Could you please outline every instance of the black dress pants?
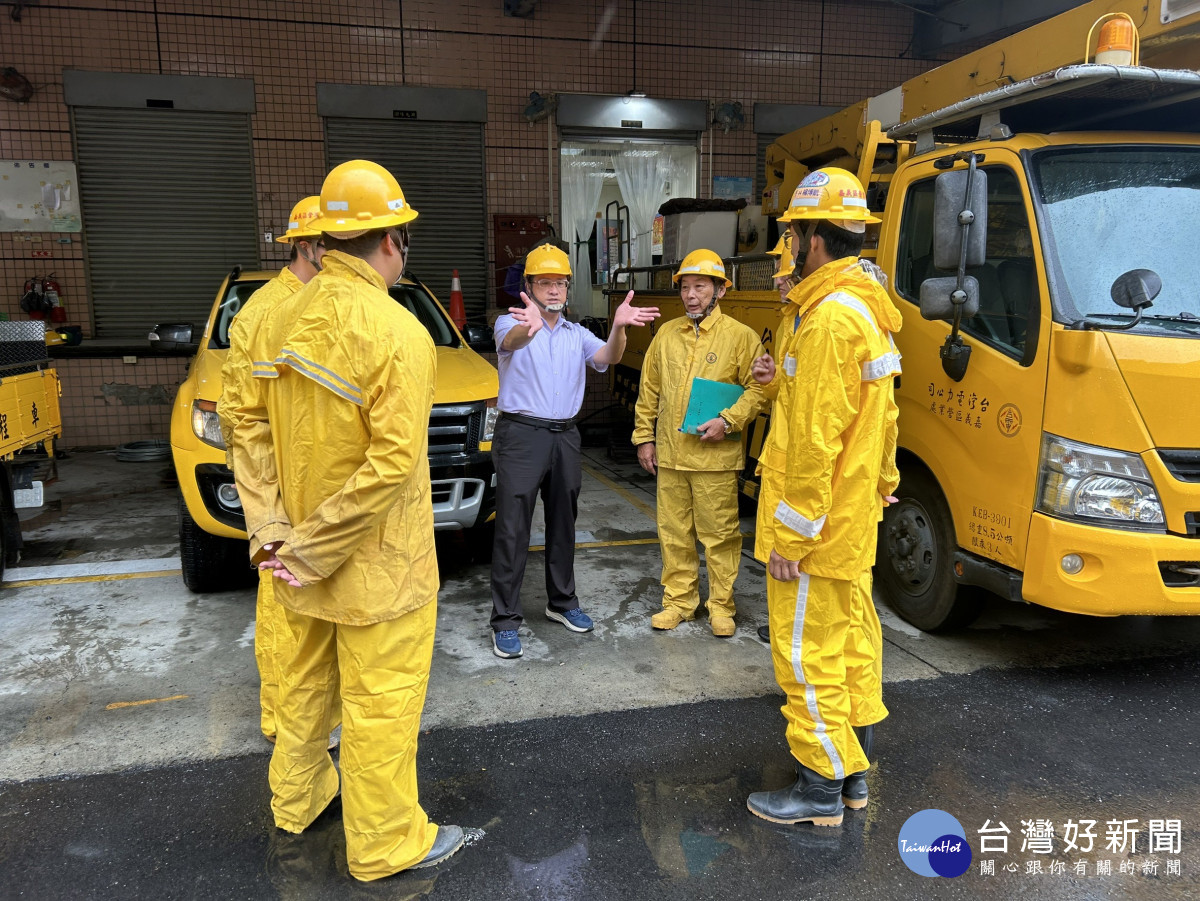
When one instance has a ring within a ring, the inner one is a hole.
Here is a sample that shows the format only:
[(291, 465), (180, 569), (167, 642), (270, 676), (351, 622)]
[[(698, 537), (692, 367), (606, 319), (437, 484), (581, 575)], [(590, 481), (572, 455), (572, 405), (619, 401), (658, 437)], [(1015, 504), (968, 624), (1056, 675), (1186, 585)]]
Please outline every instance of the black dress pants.
[(527, 560), (532, 517), (538, 495), (542, 497), (546, 523), (546, 590), (549, 607), (558, 612), (578, 608), (573, 567), (578, 496), (581, 485), (580, 434), (575, 426), (559, 433), (501, 417), (496, 426), (492, 454), (497, 475), (495, 532), (491, 574), (493, 609), (490, 623), (493, 631), (516, 630), (522, 622), (520, 595)]

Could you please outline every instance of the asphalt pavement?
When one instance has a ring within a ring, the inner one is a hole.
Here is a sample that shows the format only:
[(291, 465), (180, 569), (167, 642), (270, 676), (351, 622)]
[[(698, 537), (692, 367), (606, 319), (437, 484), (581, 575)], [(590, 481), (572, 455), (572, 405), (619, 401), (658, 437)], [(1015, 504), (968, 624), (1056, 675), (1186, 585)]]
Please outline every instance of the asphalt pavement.
[[(889, 718), (879, 728), (867, 809), (847, 812), (842, 828), (779, 827), (755, 818), (744, 808), (747, 793), (788, 783), (792, 771), (775, 698), (735, 700), (426, 732), (420, 745), (421, 800), (434, 819), (475, 829), (473, 842), (439, 868), (363, 884), (347, 875), (338, 801), (304, 835), (292, 836), (272, 828), (266, 784), (267, 753), (87, 777), (4, 785), (0, 801), (2, 898), (323, 899), (681, 899), (759, 899), (1068, 898), (1185, 899), (1200, 894), (1200, 836), (1197, 829), (1200, 728), (1190, 713), (1200, 680), (1200, 654), (1104, 667), (992, 671), (888, 686)], [(955, 879), (920, 877), (902, 864), (896, 842), (906, 819), (928, 807), (956, 816), (973, 851), (972, 867)], [(1049, 821), (1056, 831), (1050, 854), (1022, 850), (1024, 822)], [(1096, 821), (1093, 851), (1063, 850), (1067, 821)], [(981, 829), (1003, 823), (1010, 830), (1007, 853), (981, 853)], [(1151, 820), (1182, 820), (1177, 832), (1160, 826), (1156, 853), (1149, 848)], [(1119, 851), (1106, 847), (1109, 823), (1118, 823), (1126, 845)]]
[[(762, 567), (746, 556), (738, 583), (738, 635), (714, 640), (703, 618), (665, 634), (648, 629), (660, 599), (651, 478), (589, 450), (577, 540), (577, 579), (597, 631), (579, 636), (541, 618), (540, 553), (533, 551), (526, 582), (525, 658), (504, 662), (492, 656), (487, 638), (487, 567), (472, 563), (455, 535), (441, 536), (438, 632), (419, 754), (422, 801), (434, 820), (469, 827), (473, 841), (443, 866), (363, 885), (348, 876), (338, 801), (301, 837), (273, 829), (266, 778), (270, 748), (258, 733), (252, 590), (196, 595), (181, 586), (175, 540), (174, 488), (162, 464), (119, 464), (106, 454), (77, 454), (62, 462), (60, 482), (47, 487), (48, 508), (27, 520), (27, 559), (6, 573), (0, 606), (0, 899), (572, 899), (911, 899), (915, 898), (1180, 899), (1200, 896), (1197, 698), (1200, 622), (1197, 618), (1092, 619), (995, 601), (969, 630), (943, 637), (920, 633), (883, 608), (885, 699), (892, 713), (878, 731), (869, 805), (833, 829), (776, 826), (751, 816), (744, 805), (749, 792), (785, 786), (794, 778), (767, 649), (752, 634), (764, 615)], [(897, 841), (929, 809), (955, 817), (972, 859), (956, 878), (918, 876), (902, 859)]]

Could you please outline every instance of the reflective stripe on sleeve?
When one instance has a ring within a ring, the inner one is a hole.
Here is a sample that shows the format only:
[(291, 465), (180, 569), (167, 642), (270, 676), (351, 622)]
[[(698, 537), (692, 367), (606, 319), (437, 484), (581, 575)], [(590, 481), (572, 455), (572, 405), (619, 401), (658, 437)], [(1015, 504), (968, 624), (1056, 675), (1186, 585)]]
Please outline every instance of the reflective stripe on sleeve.
[(788, 506), (784, 501), (780, 501), (775, 512), (775, 519), (799, 534), (810, 539), (818, 536), (824, 525), (827, 516), (822, 516), (815, 522), (806, 518)]
[(285, 348), (281, 352), (275, 363), (287, 365), (299, 373), (322, 385), (342, 397), (360, 406), (363, 404), (362, 391), (356, 386), (348, 382), (330, 370)]

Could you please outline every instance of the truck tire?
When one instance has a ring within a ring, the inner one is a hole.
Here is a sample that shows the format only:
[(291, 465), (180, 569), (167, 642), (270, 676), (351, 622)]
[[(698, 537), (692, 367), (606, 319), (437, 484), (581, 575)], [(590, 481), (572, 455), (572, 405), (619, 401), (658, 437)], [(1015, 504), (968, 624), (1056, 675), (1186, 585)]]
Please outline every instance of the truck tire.
[(926, 632), (948, 631), (966, 626), (977, 617), (982, 606), (980, 591), (958, 585), (954, 577), (953, 560), (957, 545), (953, 523), (947, 503), (934, 478), (924, 469), (910, 469), (902, 473), (897, 503), (885, 508), (880, 530), (875, 568), (876, 581), (889, 605), (907, 622)]
[(257, 575), (249, 563), (248, 542), (211, 535), (200, 528), (191, 516), (182, 497), (179, 498), (180, 545), (181, 565), (184, 584), (193, 592), (215, 592), (245, 588), (257, 584)]

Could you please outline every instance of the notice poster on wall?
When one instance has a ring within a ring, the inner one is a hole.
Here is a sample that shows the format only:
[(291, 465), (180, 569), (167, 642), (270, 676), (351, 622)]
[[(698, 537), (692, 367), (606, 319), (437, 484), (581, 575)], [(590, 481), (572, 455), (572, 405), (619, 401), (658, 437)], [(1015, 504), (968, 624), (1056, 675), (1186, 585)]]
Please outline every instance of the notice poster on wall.
[(713, 198), (718, 199), (736, 200), (743, 199), (750, 203), (754, 202), (753, 178), (736, 176), (714, 176), (713, 181)]
[(72, 161), (52, 161), (0, 160), (0, 232), (82, 232), (76, 167)]

